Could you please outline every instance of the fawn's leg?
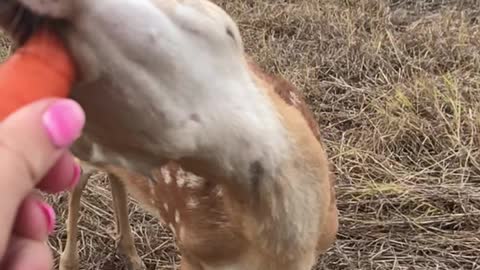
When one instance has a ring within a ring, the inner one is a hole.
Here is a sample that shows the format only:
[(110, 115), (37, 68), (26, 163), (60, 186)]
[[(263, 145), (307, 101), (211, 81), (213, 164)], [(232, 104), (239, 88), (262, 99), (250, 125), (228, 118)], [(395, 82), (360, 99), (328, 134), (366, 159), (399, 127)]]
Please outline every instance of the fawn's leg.
[(182, 258), (180, 268), (180, 270), (203, 270), (203, 269), (200, 265), (190, 261), (191, 260), (185, 259), (187, 258)]
[(110, 181), (113, 203), (113, 208), (115, 213), (117, 233), (118, 233), (118, 242), (117, 244), (118, 250), (122, 256), (126, 260), (127, 270), (142, 270), (146, 268), (138, 254), (134, 244), (133, 236), (130, 227), (128, 217), (128, 196), (125, 187), (118, 177), (112, 174), (108, 175)]
[(83, 165), (82, 170), (79, 182), (75, 188), (70, 192), (69, 197), (68, 213), (67, 226), (67, 238), (64, 250), (62, 254), (61, 254), (59, 266), (60, 270), (75, 270), (79, 269), (79, 259), (77, 245), (78, 223), (80, 207), (80, 202), (83, 191), (90, 177), (94, 172), (91, 168), (86, 169)]
[(183, 247), (179, 246), (179, 251), (181, 255), (180, 268), (180, 270), (204, 270), (204, 269), (195, 257), (191, 256), (188, 251), (184, 250)]

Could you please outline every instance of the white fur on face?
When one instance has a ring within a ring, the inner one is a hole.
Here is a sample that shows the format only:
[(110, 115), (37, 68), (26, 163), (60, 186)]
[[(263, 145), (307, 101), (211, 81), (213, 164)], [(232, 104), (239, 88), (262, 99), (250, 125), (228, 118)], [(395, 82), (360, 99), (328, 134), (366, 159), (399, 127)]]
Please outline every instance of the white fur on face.
[[(210, 2), (203, 0), (38, 0), (21, 0), (32, 9), (40, 13), (66, 19), (69, 24), (65, 32), (69, 45), (88, 84), (80, 85), (73, 91), (73, 96), (85, 109), (89, 118), (85, 132), (97, 139), (98, 149), (105, 149), (105, 153), (97, 153), (95, 158), (104, 157), (103, 162), (108, 163), (120, 158), (132, 163), (127, 167), (148, 167), (153, 157), (177, 159), (184, 157), (200, 157), (215, 160), (225, 171), (241, 177), (249, 177), (252, 162), (260, 161), (266, 172), (274, 171), (288, 154), (288, 142), (286, 133), (266, 94), (258, 90), (251, 78), (245, 63), (241, 38), (237, 27), (225, 12)], [(119, 148), (120, 143), (127, 151)], [(94, 100), (106, 101), (101, 103)]]
[(65, 18), (71, 14), (73, 1), (71, 0), (66, 1), (56, 0), (49, 1), (37, 0), (19, 0), (19, 2), (27, 7), (39, 15), (46, 16), (54, 18), (59, 18), (57, 19)]

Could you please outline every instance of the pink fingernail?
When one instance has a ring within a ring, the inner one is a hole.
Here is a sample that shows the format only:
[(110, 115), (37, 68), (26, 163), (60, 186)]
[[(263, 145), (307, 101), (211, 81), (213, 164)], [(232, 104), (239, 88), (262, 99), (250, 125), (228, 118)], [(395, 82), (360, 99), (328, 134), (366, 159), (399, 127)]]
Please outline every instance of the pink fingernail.
[(54, 230), (56, 221), (56, 216), (55, 212), (52, 207), (48, 204), (44, 202), (40, 202), (39, 205), (43, 212), (46, 217), (47, 221), (47, 229), (49, 234), (51, 234)]
[(80, 165), (76, 163), (74, 163), (73, 174), (71, 182), (69, 186), (70, 189), (74, 188), (77, 184), (80, 178), (81, 170)]
[(54, 145), (60, 148), (67, 147), (77, 139), (80, 135), (85, 122), (85, 115), (83, 110), (74, 100), (64, 99), (52, 104), (43, 115), (43, 124), (47, 131)]

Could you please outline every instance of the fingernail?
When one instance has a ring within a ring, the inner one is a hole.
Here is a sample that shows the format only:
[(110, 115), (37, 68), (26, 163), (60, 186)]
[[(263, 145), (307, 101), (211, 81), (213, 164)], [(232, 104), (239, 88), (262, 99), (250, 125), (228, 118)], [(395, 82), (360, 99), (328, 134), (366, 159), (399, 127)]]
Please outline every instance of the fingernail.
[(47, 221), (47, 226), (48, 234), (51, 234), (54, 230), (56, 221), (56, 215), (52, 207), (48, 204), (44, 202), (39, 202), (39, 205), (42, 210), (43, 211)]
[(77, 184), (79, 180), (81, 172), (81, 169), (79, 164), (78, 163), (74, 163), (73, 172), (73, 174), (71, 182), (69, 186), (70, 189), (74, 188)]
[(62, 148), (70, 146), (80, 135), (85, 122), (85, 117), (84, 112), (78, 104), (72, 100), (64, 99), (52, 104), (43, 115), (43, 124), (49, 135), (53, 144), (57, 147)]

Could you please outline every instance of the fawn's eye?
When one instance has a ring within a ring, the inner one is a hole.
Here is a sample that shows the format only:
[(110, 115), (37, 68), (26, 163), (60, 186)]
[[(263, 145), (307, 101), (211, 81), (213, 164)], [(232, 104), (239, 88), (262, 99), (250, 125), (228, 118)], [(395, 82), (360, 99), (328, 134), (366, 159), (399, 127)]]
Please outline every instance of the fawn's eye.
[(226, 28), (226, 32), (228, 36), (229, 36), (235, 41), (236, 41), (235, 37), (233, 33), (233, 32), (230, 27), (227, 26)]

